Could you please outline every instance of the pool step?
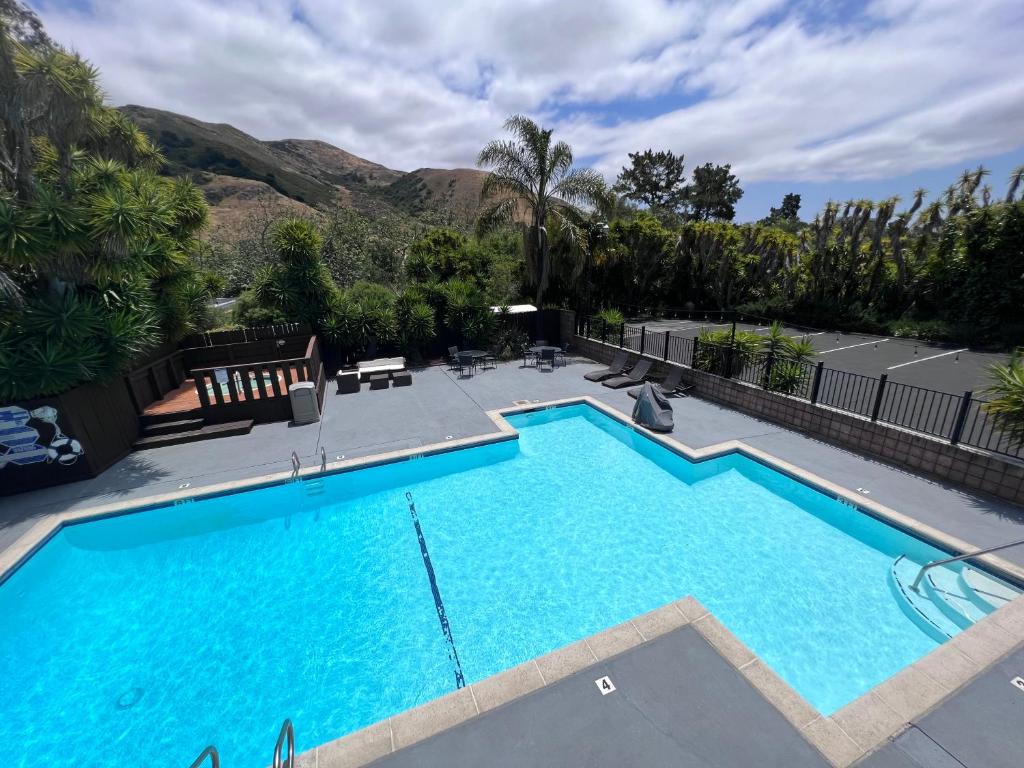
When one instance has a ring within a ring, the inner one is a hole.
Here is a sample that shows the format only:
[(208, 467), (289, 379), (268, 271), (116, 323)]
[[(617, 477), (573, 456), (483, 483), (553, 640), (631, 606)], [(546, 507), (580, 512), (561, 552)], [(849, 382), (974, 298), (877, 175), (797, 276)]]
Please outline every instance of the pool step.
[(987, 612), (995, 610), (1016, 598), (1021, 593), (1007, 584), (985, 573), (967, 566), (962, 569), (960, 576), (965, 585), (972, 600), (978, 607)]
[(324, 495), (326, 491), (324, 481), (321, 477), (320, 479), (302, 481), (302, 489), (306, 496), (311, 497)]
[(901, 555), (890, 568), (890, 584), (902, 611), (927, 634), (939, 642), (944, 642), (975, 623), (1020, 594), (1019, 590), (975, 568), (958, 563), (928, 569), (916, 592), (911, 587), (922, 565)]
[(918, 563), (909, 560), (902, 554), (892, 565), (890, 571), (890, 584), (897, 602), (904, 613), (924, 632), (939, 643), (943, 643), (958, 633), (961, 628), (948, 618), (931, 599), (922, 592), (918, 593), (910, 588), (920, 567)]

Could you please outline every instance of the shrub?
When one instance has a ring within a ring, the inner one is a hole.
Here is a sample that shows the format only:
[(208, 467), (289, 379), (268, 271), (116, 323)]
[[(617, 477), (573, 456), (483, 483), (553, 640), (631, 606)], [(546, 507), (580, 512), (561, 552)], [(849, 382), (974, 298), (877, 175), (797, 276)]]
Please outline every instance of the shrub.
[(591, 325), (591, 333), (599, 336), (606, 330), (607, 337), (610, 339), (613, 335), (617, 337), (622, 326), (625, 321), (625, 318), (622, 312), (613, 308), (607, 308), (600, 311), (593, 317)]
[(1001, 432), (1015, 445), (1024, 444), (1024, 359), (1018, 350), (1006, 364), (993, 364), (989, 369), (993, 382), (984, 393), (994, 399), (983, 406), (984, 410), (993, 417)]

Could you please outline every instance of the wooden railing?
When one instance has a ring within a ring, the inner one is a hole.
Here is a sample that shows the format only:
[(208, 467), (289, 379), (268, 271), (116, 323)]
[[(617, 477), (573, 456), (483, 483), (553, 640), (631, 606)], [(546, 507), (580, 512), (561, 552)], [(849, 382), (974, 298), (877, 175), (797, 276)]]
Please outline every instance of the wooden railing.
[[(199, 402), (205, 419), (212, 423), (251, 418), (260, 423), (291, 419), (291, 406), (288, 397), (288, 387), (297, 382), (310, 381), (316, 384), (318, 402), (322, 406), (326, 383), (318, 342), (315, 336), (311, 336), (306, 346), (304, 357), (194, 369), (192, 373)], [(223, 371), (227, 378), (223, 382), (218, 380), (218, 371)]]
[(137, 414), (141, 414), (145, 408), (154, 402), (161, 399), (169, 392), (178, 388), (187, 377), (183, 361), (183, 353), (179, 350), (165, 354), (150, 361), (126, 374), (125, 379)]

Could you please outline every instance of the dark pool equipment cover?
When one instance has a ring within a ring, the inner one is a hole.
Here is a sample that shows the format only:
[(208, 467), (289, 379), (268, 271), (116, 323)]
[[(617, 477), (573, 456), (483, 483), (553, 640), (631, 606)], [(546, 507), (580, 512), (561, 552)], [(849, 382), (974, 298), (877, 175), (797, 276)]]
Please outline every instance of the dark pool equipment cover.
[(668, 400), (664, 395), (657, 391), (652, 383), (645, 382), (636, 400), (632, 414), (633, 421), (654, 431), (665, 432), (671, 432), (674, 426), (672, 409)]

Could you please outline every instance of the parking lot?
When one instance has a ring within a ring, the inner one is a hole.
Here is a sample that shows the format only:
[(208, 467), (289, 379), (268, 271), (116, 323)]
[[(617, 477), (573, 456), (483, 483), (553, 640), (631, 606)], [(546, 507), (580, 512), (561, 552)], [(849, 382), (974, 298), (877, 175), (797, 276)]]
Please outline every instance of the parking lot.
[[(989, 383), (988, 369), (991, 364), (1008, 360), (1005, 354), (975, 352), (963, 347), (930, 344), (909, 339), (808, 330), (784, 325), (786, 335), (795, 338), (807, 338), (819, 353), (814, 361), (823, 361), (826, 368), (855, 373), (876, 378), (885, 373), (890, 381), (957, 395), (969, 390), (980, 396)], [(712, 320), (679, 320), (648, 321), (643, 324), (649, 332), (669, 332), (673, 336), (695, 338), (703, 329), (718, 330), (731, 328), (731, 322), (716, 322)], [(766, 335), (769, 325), (737, 321), (736, 328)], [(639, 322), (628, 325), (639, 327)]]

